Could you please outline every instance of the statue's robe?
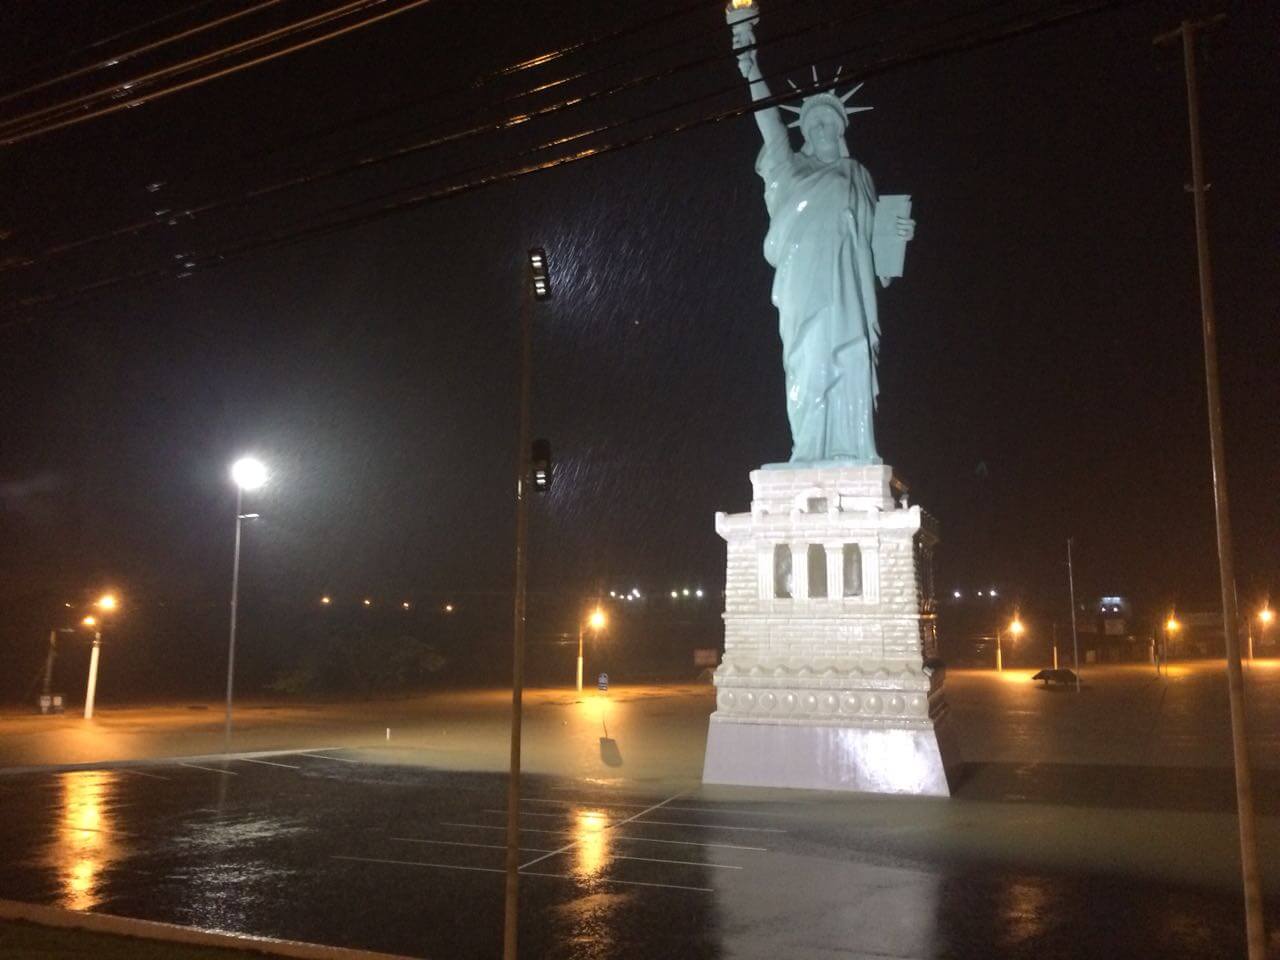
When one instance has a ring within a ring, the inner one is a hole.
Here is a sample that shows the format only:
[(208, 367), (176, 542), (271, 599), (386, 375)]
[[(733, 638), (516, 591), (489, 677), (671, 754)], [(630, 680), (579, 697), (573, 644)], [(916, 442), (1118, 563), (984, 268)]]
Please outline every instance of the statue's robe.
[(877, 313), (872, 237), (876, 196), (870, 173), (849, 156), (829, 164), (780, 142), (762, 148), (755, 169), (764, 181), (766, 206), (771, 219), (764, 245), (765, 259), (776, 269), (771, 298), (779, 311), (788, 416), (793, 440), (792, 462), (841, 460), (878, 464), (872, 418), (878, 389), (876, 366), (880, 332)]

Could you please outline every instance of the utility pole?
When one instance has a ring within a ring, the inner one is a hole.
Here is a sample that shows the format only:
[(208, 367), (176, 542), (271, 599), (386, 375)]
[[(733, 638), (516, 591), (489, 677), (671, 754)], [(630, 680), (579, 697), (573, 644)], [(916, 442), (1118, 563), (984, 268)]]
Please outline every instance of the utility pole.
[(1226, 469), (1222, 430), (1220, 389), (1210, 255), (1200, 125), (1196, 53), (1198, 33), (1225, 21), (1224, 13), (1200, 21), (1184, 20), (1179, 27), (1155, 38), (1156, 45), (1165, 45), (1180, 37), (1183, 52), (1187, 98), (1194, 209), (1212, 469), (1229, 696), (1244, 893), (1248, 960), (1265, 960), (1266, 944), (1244, 700), (1244, 685), (1241, 661)]
[(547, 299), (550, 295), (550, 283), (545, 252), (536, 248), (530, 251), (529, 260), (531, 275), (522, 295), (521, 321), (521, 353), (518, 438), (516, 468), (516, 523), (512, 698), (509, 781), (507, 813), (505, 876), (503, 960), (518, 960), (518, 886), (520, 851), (519, 807), (520, 791), (523, 678), (524, 673), (527, 596), (527, 557), (531, 432), (532, 324), (533, 299)]
[(1069, 588), (1071, 607), (1071, 618), (1073, 649), (1073, 656), (1076, 678), (1075, 686), (1076, 692), (1080, 693), (1080, 667), (1078, 645), (1077, 612), (1074, 585), (1072, 550), (1072, 538), (1067, 539), (1067, 562), (1069, 578)]

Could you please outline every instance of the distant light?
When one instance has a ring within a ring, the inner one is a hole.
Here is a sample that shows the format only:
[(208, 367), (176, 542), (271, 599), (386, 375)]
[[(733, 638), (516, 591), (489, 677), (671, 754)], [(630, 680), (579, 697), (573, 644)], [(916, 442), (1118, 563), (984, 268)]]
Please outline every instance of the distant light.
[(681, 593), (685, 596), (689, 596), (690, 592), (689, 588), (684, 588)]
[(118, 604), (117, 598), (112, 594), (108, 593), (101, 596), (98, 600), (96, 604), (102, 611), (113, 611), (117, 608)]
[(1165, 629), (1169, 632), (1175, 632), (1181, 628), (1181, 624), (1174, 616), (1170, 616), (1165, 624)]
[(997, 592), (994, 588), (989, 591), (989, 596), (993, 597), (997, 597)]
[(64, 602), (64, 607), (69, 608), (73, 607), (71, 606), (73, 605), (69, 602)]
[(588, 623), (591, 628), (597, 631), (601, 630), (606, 625), (607, 619), (603, 611), (597, 607), (589, 616)]
[(670, 591), (670, 596), (674, 599), (678, 597), (679, 596), (678, 591), (674, 590)]
[(962, 592), (956, 589), (953, 593), (953, 597), (957, 599), (962, 598)]
[(984, 594), (984, 592), (980, 590), (976, 592), (978, 597), (982, 597)]
[(445, 613), (452, 613), (455, 609), (453, 603), (446, 603), (443, 608)]
[(697, 588), (695, 592), (696, 597), (700, 598), (704, 596), (704, 592), (701, 588)]
[(364, 606), (368, 607), (371, 606), (371, 599), (367, 598), (365, 598), (362, 602)]
[(1268, 607), (1264, 607), (1258, 614), (1259, 621), (1265, 625), (1271, 624), (1275, 618), (1275, 614), (1273, 610)]
[(616, 591), (612, 590), (610, 592), (610, 597), (612, 598), (616, 598), (617, 596)]
[(231, 468), (231, 474), (234, 482), (243, 490), (254, 490), (267, 483), (268, 475), (265, 466), (259, 461), (251, 457), (245, 457), (236, 461)]
[(1022, 635), (1025, 631), (1025, 626), (1018, 616), (1016, 614), (1015, 617), (1010, 624), (1009, 629), (1010, 633), (1016, 637)]
[(82, 623), (83, 625), (91, 627), (96, 625), (97, 621), (95, 617), (91, 616), (87, 616), (83, 618)]
[(411, 606), (410, 602), (406, 601), (402, 603), (402, 608), (406, 610), (410, 610)]
[(327, 595), (321, 597), (320, 602), (323, 605), (327, 605), (331, 604), (331, 597)]

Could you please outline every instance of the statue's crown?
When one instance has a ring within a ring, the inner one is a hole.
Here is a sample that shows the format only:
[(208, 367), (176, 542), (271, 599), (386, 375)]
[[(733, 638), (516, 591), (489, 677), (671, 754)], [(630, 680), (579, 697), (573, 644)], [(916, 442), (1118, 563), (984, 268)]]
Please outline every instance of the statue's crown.
[[(820, 107), (826, 107), (834, 110), (841, 119), (844, 128), (847, 128), (849, 114), (874, 109), (869, 106), (847, 107), (847, 101), (864, 86), (861, 82), (842, 95), (837, 94), (834, 89), (817, 93), (804, 97), (799, 108), (784, 104), (781, 108), (797, 114), (797, 119), (787, 126), (803, 129), (805, 122), (812, 111)], [(813, 84), (817, 86), (820, 82), (816, 66), (811, 68), (813, 73)], [(793, 90), (799, 90), (795, 83), (787, 79)], [(832, 82), (839, 78), (841, 68), (838, 68)]]

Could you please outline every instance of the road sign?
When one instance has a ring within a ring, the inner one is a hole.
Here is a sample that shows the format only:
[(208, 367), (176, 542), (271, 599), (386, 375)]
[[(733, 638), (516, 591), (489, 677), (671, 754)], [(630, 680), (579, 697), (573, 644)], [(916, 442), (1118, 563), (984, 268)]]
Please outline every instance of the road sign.
[(609, 682), (607, 673), (599, 673), (597, 683), (599, 691), (607, 691)]

